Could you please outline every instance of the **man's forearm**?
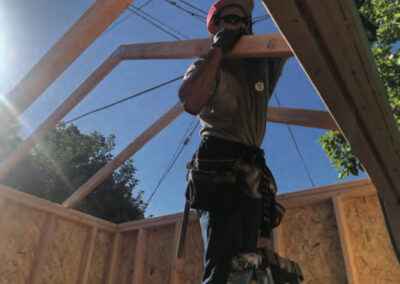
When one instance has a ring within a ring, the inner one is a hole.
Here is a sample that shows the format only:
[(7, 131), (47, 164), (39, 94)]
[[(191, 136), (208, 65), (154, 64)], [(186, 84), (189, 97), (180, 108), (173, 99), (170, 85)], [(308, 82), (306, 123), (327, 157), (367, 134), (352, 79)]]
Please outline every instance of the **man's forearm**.
[(208, 102), (214, 91), (218, 72), (223, 56), (221, 48), (211, 48), (205, 57), (203, 62), (194, 73), (190, 75), (190, 77), (185, 80), (179, 90), (179, 96), (183, 104), (184, 110), (196, 116)]

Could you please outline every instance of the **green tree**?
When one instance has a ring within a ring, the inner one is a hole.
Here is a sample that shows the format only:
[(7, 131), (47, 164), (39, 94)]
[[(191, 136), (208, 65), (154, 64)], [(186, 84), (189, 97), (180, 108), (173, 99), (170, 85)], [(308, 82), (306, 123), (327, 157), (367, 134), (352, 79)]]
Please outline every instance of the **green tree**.
[[(97, 132), (89, 134), (81, 133), (75, 125), (61, 125), (54, 129), (32, 150), (30, 155), (19, 164), (3, 182), (8, 185), (18, 190), (29, 193), (54, 202), (60, 203), (70, 196), (74, 191), (113, 158), (112, 151), (115, 146), (115, 136), (105, 137)], [(142, 192), (138, 192), (134, 197), (134, 190), (139, 181), (135, 178), (136, 170), (131, 159), (122, 165), (113, 175), (105, 181), (92, 193), (78, 205), (78, 209), (89, 214), (117, 223), (143, 218), (145, 206), (142, 197)], [(21, 141), (17, 134), (17, 127), (8, 127), (6, 135), (0, 141), (0, 153), (3, 153), (3, 157), (16, 147), (17, 143)]]
[[(376, 63), (380, 77), (383, 82), (386, 91), (386, 95), (393, 112), (394, 117), (400, 130), (400, 25), (400, 2), (396, 0), (355, 0), (363, 24), (370, 44), (370, 47)], [(364, 170), (362, 164), (352, 152), (350, 146), (341, 134), (335, 131), (329, 131), (319, 139), (322, 147), (331, 161), (338, 171), (341, 178), (351, 175), (357, 175)]]

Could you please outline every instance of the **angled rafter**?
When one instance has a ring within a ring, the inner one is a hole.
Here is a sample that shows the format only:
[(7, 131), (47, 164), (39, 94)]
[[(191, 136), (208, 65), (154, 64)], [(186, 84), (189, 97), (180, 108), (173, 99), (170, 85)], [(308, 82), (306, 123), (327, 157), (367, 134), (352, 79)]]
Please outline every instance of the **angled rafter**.
[[(176, 42), (152, 43), (145, 44), (123, 45), (116, 49), (109, 58), (102, 63), (46, 120), (12, 153), (0, 164), (0, 180), (4, 178), (31, 149), (49, 130), (53, 128), (78, 104), (123, 60), (128, 60), (150, 58), (188, 58), (200, 56), (206, 52), (205, 48), (211, 43), (207, 39)], [(243, 38), (232, 53), (232, 56), (244, 57), (249, 56), (248, 50), (251, 49), (255, 56), (262, 56), (267, 57), (272, 56), (283, 55), (290, 56), (291, 53), (283, 39), (275, 34), (270, 35), (256, 36), (248, 36)], [(189, 54), (188, 50), (193, 50)], [(142, 56), (146, 53), (146, 57)]]
[(12, 108), (13, 115), (19, 115), (31, 105), (65, 70), (100, 34), (106, 30), (133, 1), (134, 0), (97, 0), (65, 34), (41, 59), (22, 80), (6, 97)]
[(361, 160), (377, 189), (382, 204), (397, 253), (400, 254), (400, 191), (400, 136), (389, 107), (388, 103), (385, 99), (384, 88), (378, 77), (376, 67), (372, 59), (357, 11), (352, 0), (323, 1), (317, 0), (295, 0), (291, 1), (271, 0), (263, 0), (272, 17), (324, 101), (346, 137), (350, 143), (354, 152)]

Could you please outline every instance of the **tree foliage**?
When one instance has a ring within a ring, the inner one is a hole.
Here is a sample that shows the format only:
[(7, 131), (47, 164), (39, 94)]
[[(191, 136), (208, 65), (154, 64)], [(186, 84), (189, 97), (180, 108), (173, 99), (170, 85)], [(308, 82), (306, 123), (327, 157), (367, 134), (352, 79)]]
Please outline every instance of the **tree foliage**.
[[(112, 151), (115, 146), (115, 136), (105, 137), (99, 133), (83, 134), (75, 125), (61, 125), (49, 132), (47, 136), (35, 146), (30, 155), (20, 163), (2, 183), (6, 184), (18, 190), (23, 191), (54, 202), (61, 203), (71, 195), (75, 190), (92, 176), (109, 161), (113, 158)], [(135, 178), (136, 170), (131, 159), (121, 166), (118, 170), (83, 201), (78, 205), (78, 209), (92, 215), (117, 223), (137, 219), (144, 218), (144, 205), (141, 192), (134, 194), (134, 190), (139, 181)], [(4, 158), (21, 141), (16, 132), (17, 127), (7, 127), (6, 135), (0, 138), (0, 159)]]
[[(383, 82), (386, 91), (386, 95), (393, 112), (394, 118), (400, 130), (400, 2), (396, 0), (355, 0), (369, 41), (371, 50), (375, 60), (380, 78)], [(322, 147), (331, 161), (338, 171), (341, 178), (351, 175), (357, 175), (364, 170), (361, 163), (352, 152), (349, 144), (339, 132), (333, 131), (329, 131), (319, 139)]]

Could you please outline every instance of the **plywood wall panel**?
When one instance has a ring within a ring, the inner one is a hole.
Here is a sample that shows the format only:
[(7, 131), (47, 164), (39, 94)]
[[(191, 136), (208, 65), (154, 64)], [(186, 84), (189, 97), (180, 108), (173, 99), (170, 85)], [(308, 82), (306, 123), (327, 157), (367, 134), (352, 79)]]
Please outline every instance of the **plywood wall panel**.
[(367, 197), (361, 197), (344, 200), (344, 206), (345, 222), (348, 229), (351, 243), (353, 249), (354, 261), (356, 267), (356, 271), (359, 282), (365, 284), (382, 283), (389, 284), (400, 283), (400, 266), (397, 261), (390, 243), (389, 237), (385, 226), (382, 212), (376, 196), (369, 196)]
[(28, 280), (34, 259), (40, 236), (46, 217), (46, 213), (31, 209), (27, 207), (19, 205), (9, 200), (4, 200), (4, 198), (0, 198), (0, 284), (25, 284)]
[(144, 258), (145, 264), (144, 283), (148, 284), (152, 284), (169, 283), (170, 277), (171, 265), (174, 257), (175, 225), (167, 225), (169, 226), (164, 226), (146, 229), (148, 238), (147, 239), (147, 243), (145, 259)]
[(99, 231), (96, 238), (95, 243), (92, 259), (90, 266), (89, 274), (88, 283), (93, 284), (100, 284), (105, 283), (106, 277), (108, 270), (109, 261), (111, 256), (111, 252), (113, 244), (113, 234), (103, 231)]
[(340, 284), (347, 283), (344, 262), (341, 250), (339, 236), (332, 204), (329, 200), (324, 202), (313, 205), (288, 209), (280, 229), (281, 234), (282, 254), (296, 261), (301, 265), (305, 279), (304, 283), (309, 284)]
[(76, 283), (80, 269), (81, 261), (86, 239), (90, 231), (90, 227), (78, 224), (62, 219), (57, 219), (56, 221), (52, 238), (48, 244), (44, 246), (45, 252), (43, 256), (42, 265), (38, 267), (37, 275), (38, 283), (43, 284), (63, 284)]
[(130, 232), (126, 232), (121, 235), (119, 250), (118, 257), (116, 264), (117, 270), (118, 272), (115, 278), (114, 283), (123, 284), (132, 284), (132, 280), (135, 260), (135, 254), (138, 232), (135, 230)]
[(182, 283), (200, 283), (203, 269), (203, 242), (201, 236), (200, 226), (197, 220), (193, 222), (188, 225), (187, 237), (185, 245), (185, 253), (183, 273), (183, 279)]

